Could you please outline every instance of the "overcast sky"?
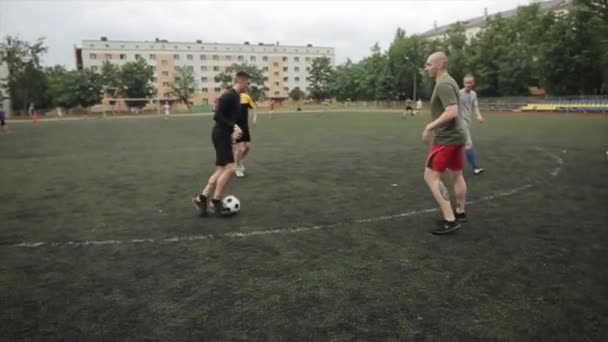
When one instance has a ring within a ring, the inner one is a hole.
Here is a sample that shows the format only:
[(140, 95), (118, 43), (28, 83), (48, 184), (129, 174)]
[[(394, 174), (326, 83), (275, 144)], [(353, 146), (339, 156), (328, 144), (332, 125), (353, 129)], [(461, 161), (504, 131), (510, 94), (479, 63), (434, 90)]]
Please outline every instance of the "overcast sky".
[(338, 64), (350, 58), (356, 61), (370, 53), (369, 49), (377, 40), (383, 49), (387, 48), (398, 26), (405, 29), (407, 34), (420, 33), (432, 28), (434, 19), (441, 25), (482, 15), (485, 7), (492, 13), (528, 4), (530, 0), (417, 0), (385, 1), (292, 1), (288, 0), (262, 1), (160, 1), (102, 1), (76, 0), (66, 1), (44, 0), (0, 0), (0, 35), (17, 35), (24, 40), (33, 40), (43, 35), (50, 49), (44, 60), (45, 65), (62, 64), (73, 69), (75, 64), (73, 45), (81, 46), (82, 39), (98, 39), (101, 35), (116, 40), (152, 40), (156, 37), (176, 41), (195, 41), (240, 43), (244, 41), (274, 43), (278, 41), (283, 45), (300, 45), (310, 43), (314, 45), (335, 47)]

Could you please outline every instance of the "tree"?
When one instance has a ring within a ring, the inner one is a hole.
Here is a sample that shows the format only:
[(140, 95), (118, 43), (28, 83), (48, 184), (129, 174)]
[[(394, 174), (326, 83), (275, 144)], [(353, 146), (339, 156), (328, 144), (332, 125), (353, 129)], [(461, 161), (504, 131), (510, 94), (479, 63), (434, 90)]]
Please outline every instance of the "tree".
[(289, 97), (294, 101), (297, 102), (305, 98), (306, 94), (298, 87), (294, 87), (289, 93)]
[(139, 100), (127, 100), (127, 106), (132, 107), (143, 108), (148, 102), (147, 98), (155, 94), (155, 89), (152, 83), (153, 75), (153, 69), (143, 60), (141, 59), (134, 62), (129, 62), (123, 65), (120, 72), (120, 79), (123, 90), (123, 96), (127, 98), (135, 98)]
[(175, 82), (171, 83), (170, 86), (172, 90), (172, 93), (190, 109), (190, 98), (194, 92), (194, 90), (196, 87), (196, 81), (194, 75), (193, 69), (186, 67), (178, 67)]
[(46, 95), (47, 91), (47, 84), (45, 76), (40, 65), (42, 56), (48, 50), (44, 42), (44, 38), (40, 38), (33, 44), (19, 39), (18, 37), (6, 36), (0, 43), (0, 63), (6, 63), (9, 74), (3, 85), (11, 101), (13, 109), (18, 110), (25, 110), (30, 102), (36, 103), (38, 107), (44, 107), (47, 103)]
[(399, 97), (398, 87), (396, 86), (397, 82), (395, 77), (389, 66), (387, 65), (384, 70), (381, 77), (378, 82), (376, 93), (376, 99), (380, 101), (390, 101), (397, 100)]
[(101, 103), (102, 95), (102, 86), (101, 75), (98, 74), (88, 69), (83, 69), (85, 70), (73, 71), (72, 72), (76, 73), (76, 85), (75, 92), (77, 95), (78, 103), (81, 107), (88, 108), (94, 105)]
[(76, 70), (68, 71), (62, 66), (56, 66), (46, 69), (45, 73), (48, 80), (48, 92), (47, 94), (51, 104), (68, 110), (79, 105), (86, 108), (101, 102), (102, 93), (101, 76), (89, 70)]
[(57, 65), (46, 69), (46, 73), (48, 80), (48, 96), (52, 105), (54, 106), (68, 109), (74, 107), (78, 104), (78, 98), (76, 93), (74, 90), (77, 84), (76, 75), (74, 72), (69, 72), (62, 66)]
[(332, 68), (330, 59), (326, 57), (321, 57), (313, 59), (310, 73), (306, 80), (309, 82), (309, 91), (310, 97), (318, 101), (326, 99), (330, 97), (330, 86), (334, 73)]
[(120, 96), (124, 90), (121, 81), (121, 73), (120, 68), (116, 65), (111, 64), (108, 60), (103, 62), (101, 69), (101, 83), (103, 90), (104, 95), (111, 100), (108, 101), (111, 106), (113, 115), (115, 112), (114, 106), (117, 102), (114, 99)]
[(235, 74), (240, 71), (246, 71), (251, 77), (251, 83), (249, 91), (250, 97), (256, 102), (264, 97), (264, 92), (267, 91), (264, 80), (263, 71), (256, 66), (255, 65), (243, 63), (244, 64), (233, 64), (225, 69), (225, 71), (215, 76), (215, 82), (221, 83), (221, 87), (225, 89), (230, 87), (234, 81)]

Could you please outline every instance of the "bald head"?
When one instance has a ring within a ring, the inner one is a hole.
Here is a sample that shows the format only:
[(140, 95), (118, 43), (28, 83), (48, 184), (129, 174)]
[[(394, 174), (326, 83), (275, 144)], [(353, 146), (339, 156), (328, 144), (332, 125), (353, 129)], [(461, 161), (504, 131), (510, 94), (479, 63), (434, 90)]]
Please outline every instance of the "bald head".
[(427, 59), (425, 69), (431, 78), (436, 78), (444, 73), (447, 72), (448, 64), (448, 58), (444, 52), (439, 51), (430, 55)]

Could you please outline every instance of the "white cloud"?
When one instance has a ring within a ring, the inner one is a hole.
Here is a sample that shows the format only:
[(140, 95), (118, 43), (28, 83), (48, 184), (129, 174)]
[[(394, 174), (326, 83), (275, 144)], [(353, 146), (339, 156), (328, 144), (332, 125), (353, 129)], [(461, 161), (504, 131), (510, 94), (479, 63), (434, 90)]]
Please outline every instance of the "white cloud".
[(432, 28), (434, 19), (441, 25), (482, 15), (486, 6), (491, 13), (530, 3), (526, 0), (358, 1), (209, 1), (57, 1), (0, 0), (0, 34), (20, 35), (22, 39), (33, 40), (40, 36), (46, 36), (49, 52), (45, 59), (45, 64), (63, 64), (69, 67), (74, 67), (73, 45), (80, 45), (83, 39), (96, 39), (102, 36), (118, 40), (152, 40), (156, 37), (178, 41), (194, 41), (198, 39), (210, 42), (241, 42), (245, 41), (273, 43), (277, 41), (284, 45), (301, 45), (309, 43), (319, 46), (332, 46), (336, 48), (337, 61), (341, 62), (349, 58), (357, 60), (369, 54), (369, 49), (377, 40), (384, 49), (388, 47), (398, 26), (405, 29), (408, 34), (419, 33)]

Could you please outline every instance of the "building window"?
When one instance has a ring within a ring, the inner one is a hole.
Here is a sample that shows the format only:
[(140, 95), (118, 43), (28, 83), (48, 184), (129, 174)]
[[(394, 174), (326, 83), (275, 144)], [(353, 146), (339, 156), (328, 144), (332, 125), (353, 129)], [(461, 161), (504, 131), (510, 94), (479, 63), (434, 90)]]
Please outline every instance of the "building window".
[(299, 72), (300, 70), (300, 68), (298, 67), (296, 67), (294, 68), (295, 72)]
[(256, 61), (256, 57), (254, 56), (250, 56), (250, 61), (253, 61), (251, 62)]
[(282, 89), (286, 92), (288, 92), (289, 91), (289, 87), (285, 87)]
[(169, 75), (168, 71), (162, 71), (162, 76), (168, 77)]
[(263, 71), (266, 72), (268, 71), (268, 67), (263, 67)]
[(206, 60), (206, 58), (207, 60), (206, 55), (200, 55), (199, 58), (200, 56), (200, 60)]
[(214, 90), (214, 92), (218, 93), (221, 92), (221, 88), (219, 87), (215, 87)]
[(226, 55), (225, 58), (225, 60), (230, 61), (232, 60), (232, 56), (228, 55)]
[(91, 66), (91, 71), (95, 72), (99, 69), (98, 68), (97, 66)]
[(201, 82), (206, 82), (204, 83), (208, 82), (208, 78), (206, 77), (201, 77)]
[(289, 79), (288, 77), (284, 77), (283, 80), (284, 81), (286, 82), (290, 80)]
[(161, 63), (163, 65), (167, 65), (168, 64), (167, 60), (162, 60)]
[(300, 60), (300, 58), (298, 57), (294, 57), (294, 61), (297, 62), (301, 61)]
[(135, 59), (137, 60), (142, 59), (142, 56), (139, 54), (135, 54)]
[(310, 57), (306, 57), (305, 60), (307, 62), (311, 61), (310, 60)]
[(274, 62), (273, 65), (274, 67), (278, 67), (279, 65), (279, 63), (278, 62)]
[(268, 77), (263, 77), (263, 81), (266, 82), (268, 81)]
[(208, 93), (208, 88), (206, 87), (204, 87), (200, 90), (204, 93)]
[(241, 61), (245, 60), (244, 59), (244, 56), (238, 56), (238, 60)]
[(168, 82), (164, 82), (161, 84), (165, 87), (168, 87), (169, 85), (169, 83)]
[(191, 46), (187, 46), (187, 49), (191, 49)]
[(214, 66), (213, 69), (213, 71), (220, 71), (220, 67), (218, 66)]
[(174, 70), (177, 72), (180, 67), (181, 66), (176, 66), (178, 65), (174, 66)]
[(279, 72), (274, 72), (273, 75), (278, 77), (279, 76)]
[(295, 81), (298, 82), (300, 81), (300, 77), (295, 77)]
[(156, 55), (154, 54), (150, 54), (149, 57), (150, 60), (155, 60), (156, 59)]
[(152, 77), (152, 82), (156, 82), (157, 80), (157, 78), (156, 77)]
[(98, 56), (94, 53), (91, 53), (89, 56), (90, 59), (94, 60), (98, 59), (96, 57)]
[(134, 46), (137, 48), (135, 49), (139, 49), (139, 45)]
[(310, 72), (311, 68), (310, 67), (306, 67), (306, 72)]
[(283, 67), (283, 71), (286, 72), (288, 71), (288, 67)]
[(275, 91), (274, 94), (276, 96), (280, 95), (279, 94), (279, 91)]
[(279, 86), (279, 82), (277, 81), (275, 81), (274, 84), (275, 86)]
[(219, 55), (214, 55), (213, 54), (212, 59), (216, 61), (219, 60)]
[(284, 57), (282, 58), (283, 62), (287, 62), (288, 61), (288, 57)]
[(126, 54), (120, 54), (119, 57), (121, 60), (126, 60), (127, 58)]
[(93, 48), (94, 46), (94, 44), (90, 44), (90, 47)]
[(268, 56), (263, 56), (262, 59), (264, 61), (268, 61)]
[(105, 54), (105, 59), (107, 60), (111, 60), (112, 59), (112, 55), (110, 54)]
[(173, 57), (174, 60), (180, 60), (180, 56), (178, 54), (174, 54)]
[(201, 66), (200, 69), (202, 71), (207, 71), (207, 66)]
[(192, 66), (187, 66), (187, 69), (190, 71), (194, 71), (194, 67)]
[(153, 73), (154, 72), (156, 72), (156, 66), (152, 66)]
[(187, 60), (193, 60), (193, 55), (189, 55), (191, 54), (187, 55)]

